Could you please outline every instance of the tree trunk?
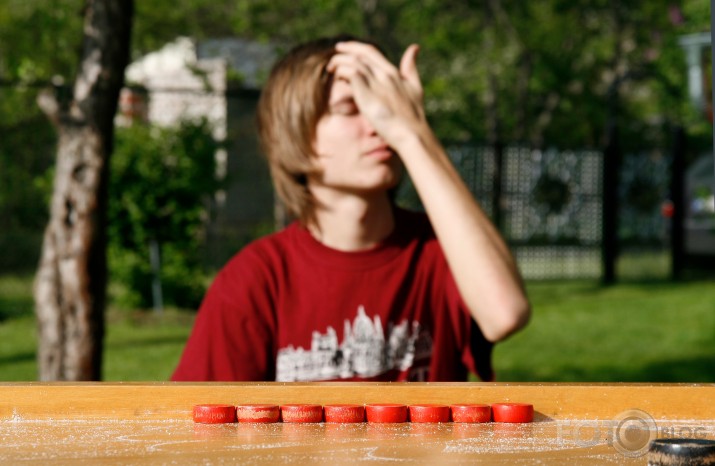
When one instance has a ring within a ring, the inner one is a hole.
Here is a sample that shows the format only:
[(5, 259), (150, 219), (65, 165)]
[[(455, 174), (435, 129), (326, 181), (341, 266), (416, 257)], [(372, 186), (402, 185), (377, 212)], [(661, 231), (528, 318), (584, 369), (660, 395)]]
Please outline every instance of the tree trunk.
[(114, 117), (129, 55), (131, 25), (133, 13), (133, 0), (86, 0), (83, 43), (79, 69), (69, 102), (61, 101), (51, 92), (42, 92), (37, 103), (56, 125), (59, 136), (56, 160), (56, 170), (48, 224), (45, 230), (40, 261), (35, 280), (34, 298), (38, 327), (38, 363), (40, 380), (100, 380), (101, 374), (102, 346), (107, 275), (105, 226), (109, 159), (113, 144)]

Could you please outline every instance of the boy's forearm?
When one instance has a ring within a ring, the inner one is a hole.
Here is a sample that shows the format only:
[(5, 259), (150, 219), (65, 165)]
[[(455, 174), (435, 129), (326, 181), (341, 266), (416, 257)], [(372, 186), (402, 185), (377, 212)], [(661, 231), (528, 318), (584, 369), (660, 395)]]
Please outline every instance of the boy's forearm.
[(530, 308), (516, 263), (504, 240), (475, 200), (429, 127), (419, 129), (397, 149), (401, 156), (429, 217), (461, 294), (473, 317), (478, 323), (486, 338), (492, 341), (502, 340), (525, 325), (530, 315)]

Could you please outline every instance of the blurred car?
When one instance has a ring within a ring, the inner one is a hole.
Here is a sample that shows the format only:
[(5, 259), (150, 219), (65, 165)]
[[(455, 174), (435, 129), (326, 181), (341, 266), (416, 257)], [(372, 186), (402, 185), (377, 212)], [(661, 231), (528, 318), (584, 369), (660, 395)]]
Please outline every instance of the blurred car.
[(684, 220), (684, 249), (686, 254), (693, 255), (715, 255), (715, 162), (712, 154), (705, 154), (700, 157), (686, 170), (685, 181), (685, 202), (686, 210)]

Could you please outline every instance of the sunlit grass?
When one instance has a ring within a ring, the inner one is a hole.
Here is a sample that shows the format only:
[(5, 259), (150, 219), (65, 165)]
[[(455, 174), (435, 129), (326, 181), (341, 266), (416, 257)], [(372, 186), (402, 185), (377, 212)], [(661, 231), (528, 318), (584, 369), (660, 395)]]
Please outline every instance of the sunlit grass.
[(37, 367), (35, 359), (36, 349), (36, 330), (33, 310), (32, 287), (32, 275), (2, 275), (0, 279), (0, 380), (8, 381), (23, 380), (35, 380), (37, 376)]
[[(169, 309), (160, 314), (150, 312), (129, 312), (111, 309), (107, 312), (107, 327), (104, 351), (103, 372), (105, 380), (167, 380), (176, 364), (192, 326), (194, 313)], [(33, 311), (32, 276), (0, 275), (0, 381), (37, 381), (36, 344), (37, 340), (36, 325)]]
[[(534, 310), (533, 319), (527, 328), (496, 347), (494, 363), (499, 381), (586, 381), (715, 382), (715, 283), (707, 280), (678, 283), (652, 280), (638, 283), (631, 282), (604, 287), (594, 281), (565, 281), (529, 282), (528, 289)], [(107, 330), (103, 371), (105, 381), (162, 381), (168, 379), (179, 358), (193, 323), (194, 312), (167, 310), (161, 315), (146, 311), (130, 312), (110, 309), (107, 315)], [(37, 366), (35, 361), (36, 331), (32, 312), (31, 277), (1, 276), (0, 284), (0, 381), (28, 381), (37, 379)]]
[(529, 381), (628, 381), (671, 382), (684, 381), (715, 382), (715, 284), (709, 281), (686, 283), (653, 282), (643, 283), (628, 283), (604, 287), (592, 282), (559, 282), (531, 283), (528, 288), (533, 307), (533, 320), (525, 330), (497, 346), (494, 359), (498, 380)]
[(36, 330), (34, 316), (31, 314), (4, 320), (0, 324), (0, 381), (31, 381), (37, 379), (36, 349)]
[(190, 332), (195, 314), (189, 312), (169, 309), (158, 315), (152, 311), (130, 313), (119, 311), (111, 312), (108, 319), (104, 364), (104, 379), (116, 381), (161, 381), (168, 380), (176, 365)]

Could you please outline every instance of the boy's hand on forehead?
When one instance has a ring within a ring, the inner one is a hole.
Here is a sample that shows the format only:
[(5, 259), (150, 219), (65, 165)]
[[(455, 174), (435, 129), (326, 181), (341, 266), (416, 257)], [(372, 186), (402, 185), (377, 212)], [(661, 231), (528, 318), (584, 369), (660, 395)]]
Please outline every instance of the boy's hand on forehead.
[(336, 45), (336, 53), (327, 65), (327, 71), (333, 73), (336, 79), (343, 79), (350, 83), (353, 90), (353, 97), (360, 112), (370, 123), (387, 144), (399, 151), (399, 144), (409, 136), (416, 133), (427, 125), (422, 104), (423, 91), (415, 60), (419, 47), (414, 44), (408, 47), (402, 57), (399, 70), (391, 63), (372, 45), (359, 42), (343, 42)]

